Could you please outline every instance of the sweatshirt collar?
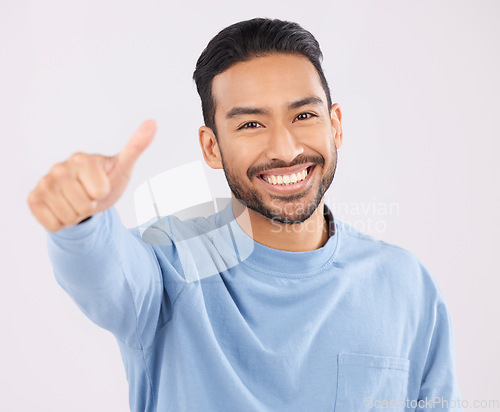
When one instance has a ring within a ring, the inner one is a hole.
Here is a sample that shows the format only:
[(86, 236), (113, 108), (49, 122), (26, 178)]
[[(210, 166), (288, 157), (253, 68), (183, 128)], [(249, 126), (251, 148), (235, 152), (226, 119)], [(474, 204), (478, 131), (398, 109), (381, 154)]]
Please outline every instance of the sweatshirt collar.
[(330, 236), (325, 245), (320, 248), (311, 251), (293, 252), (276, 249), (266, 246), (255, 241), (240, 227), (235, 218), (232, 207), (232, 200), (217, 214), (217, 223), (226, 246), (236, 251), (240, 262), (260, 271), (272, 275), (295, 278), (312, 276), (324, 270), (332, 264), (339, 242), (341, 225), (335, 220), (333, 214), (328, 206), (324, 204), (324, 215), (330, 230)]

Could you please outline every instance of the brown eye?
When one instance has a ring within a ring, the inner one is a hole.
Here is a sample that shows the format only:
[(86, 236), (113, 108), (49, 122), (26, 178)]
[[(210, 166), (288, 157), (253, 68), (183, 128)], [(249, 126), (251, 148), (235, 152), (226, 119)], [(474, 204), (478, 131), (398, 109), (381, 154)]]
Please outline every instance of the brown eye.
[(255, 128), (259, 127), (259, 123), (254, 121), (250, 122), (248, 122), (244, 124), (244, 125), (240, 127), (240, 129), (249, 128)]
[(312, 114), (310, 113), (305, 112), (307, 113), (302, 113), (297, 116), (296, 119), (301, 120), (305, 120), (315, 115)]

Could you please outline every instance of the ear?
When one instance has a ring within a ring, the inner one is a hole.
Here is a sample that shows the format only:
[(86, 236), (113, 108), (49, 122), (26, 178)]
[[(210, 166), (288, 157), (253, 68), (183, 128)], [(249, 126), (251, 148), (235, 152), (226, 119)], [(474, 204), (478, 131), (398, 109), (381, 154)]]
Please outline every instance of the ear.
[(208, 166), (214, 169), (222, 169), (223, 167), (218, 143), (214, 133), (211, 128), (202, 125), (199, 129), (199, 140), (203, 155), (204, 158)]
[(331, 106), (330, 114), (332, 126), (335, 132), (334, 140), (337, 150), (342, 146), (343, 139), (342, 126), (341, 122), (342, 120), (342, 114), (339, 105), (336, 103)]

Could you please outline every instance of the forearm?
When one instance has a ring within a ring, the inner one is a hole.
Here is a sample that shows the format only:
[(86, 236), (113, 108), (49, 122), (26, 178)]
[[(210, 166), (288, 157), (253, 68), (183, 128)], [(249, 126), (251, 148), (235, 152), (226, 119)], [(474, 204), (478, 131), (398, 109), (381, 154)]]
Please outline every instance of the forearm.
[(48, 250), (57, 281), (91, 320), (100, 326), (114, 333), (116, 337), (133, 347), (139, 347), (143, 345), (142, 341), (151, 339), (150, 332), (155, 329), (151, 323), (159, 311), (162, 297), (162, 279), (152, 248), (130, 233), (122, 224), (116, 211), (113, 207), (74, 227), (66, 228), (54, 233), (48, 233)]

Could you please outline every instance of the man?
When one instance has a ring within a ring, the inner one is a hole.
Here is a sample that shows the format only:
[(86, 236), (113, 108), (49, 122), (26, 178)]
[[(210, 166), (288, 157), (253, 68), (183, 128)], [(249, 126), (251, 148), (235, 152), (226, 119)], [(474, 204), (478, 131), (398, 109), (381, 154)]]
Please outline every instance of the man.
[(359, 411), (377, 408), (450, 409), (459, 396), (455, 370), (452, 322), (441, 292), (426, 268), (408, 251), (365, 235), (335, 219), (323, 200), (335, 174), (338, 148), (342, 145), (341, 109), (333, 103), (321, 65), (321, 52), (315, 37), (295, 23), (266, 19), (255, 19), (230, 25), (213, 38), (199, 58), (194, 76), (202, 102), (205, 125), (199, 128), (199, 141), (208, 166), (223, 169), (232, 192), (232, 201), (214, 215), (183, 220), (171, 216), (160, 220), (143, 233), (123, 226), (113, 206), (128, 183), (134, 163), (153, 138), (156, 123), (146, 120), (118, 156), (110, 157), (77, 153), (61, 164), (56, 164), (29, 195), (28, 202), (36, 218), (48, 231), (48, 245), (56, 279), (90, 319), (116, 336), (125, 365), (130, 389), (130, 408), (135, 411)]

